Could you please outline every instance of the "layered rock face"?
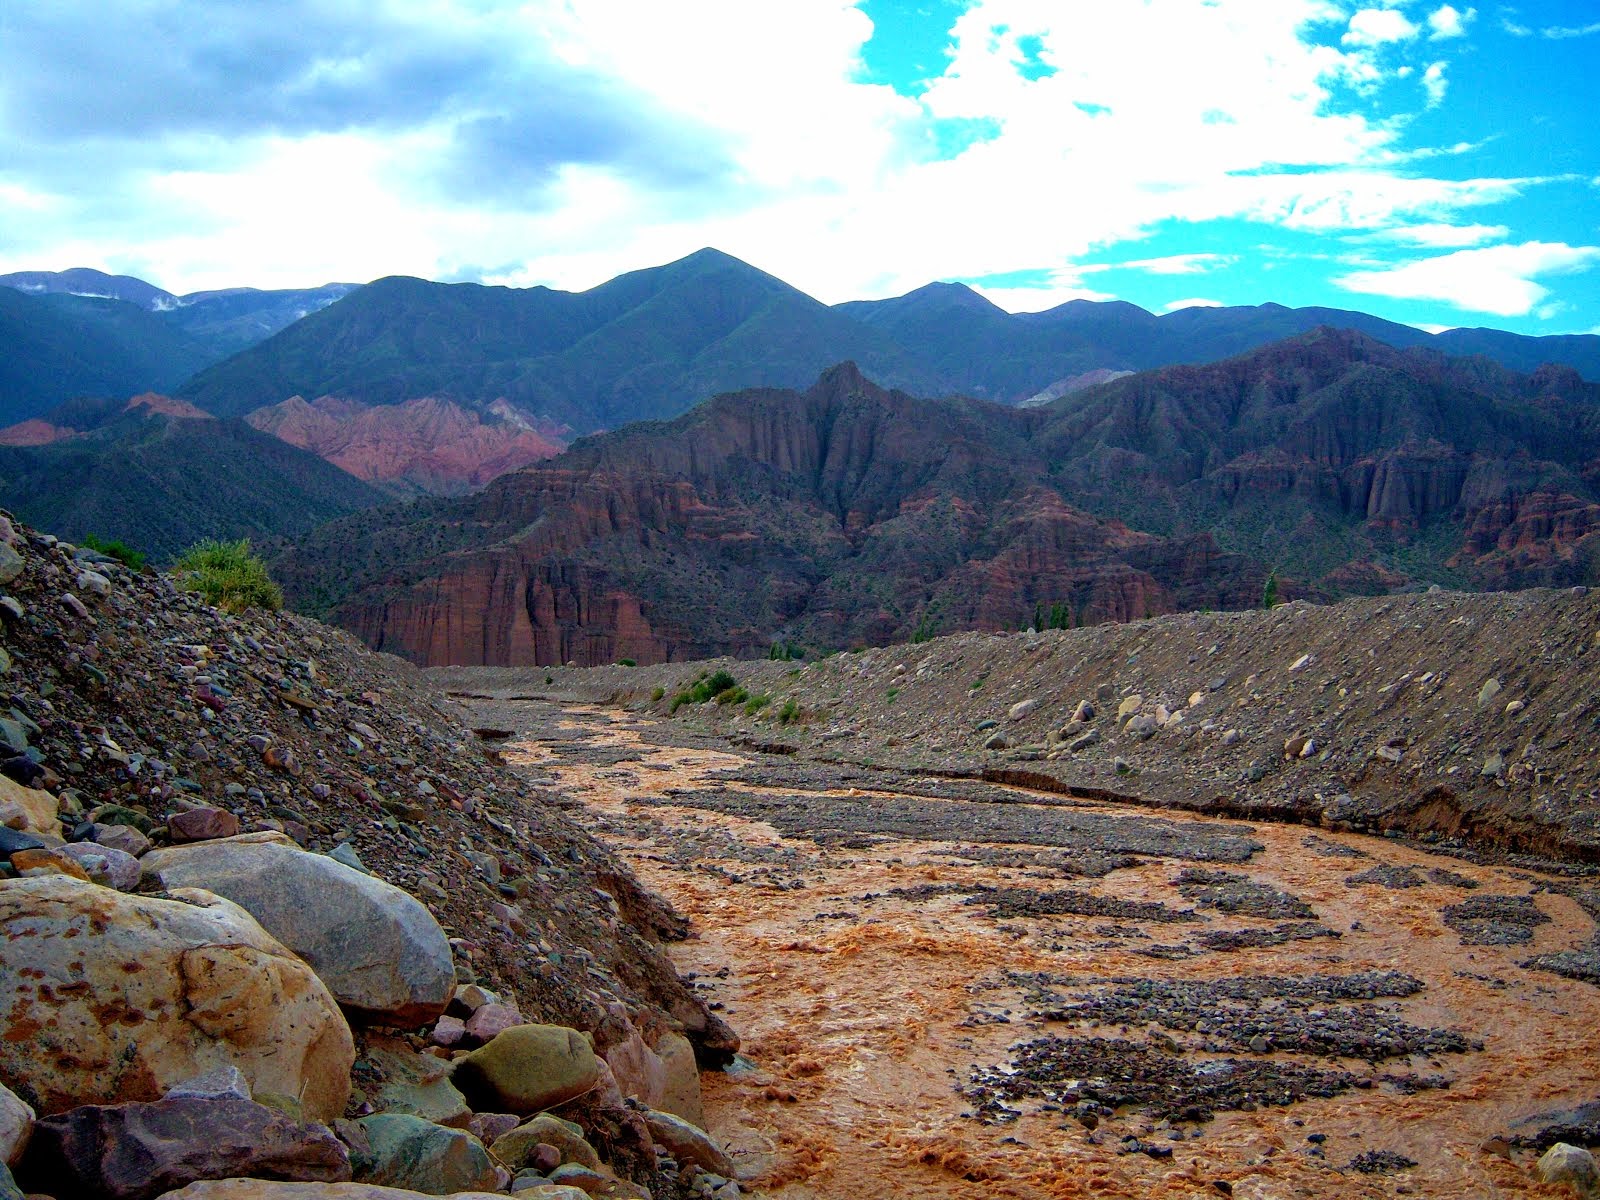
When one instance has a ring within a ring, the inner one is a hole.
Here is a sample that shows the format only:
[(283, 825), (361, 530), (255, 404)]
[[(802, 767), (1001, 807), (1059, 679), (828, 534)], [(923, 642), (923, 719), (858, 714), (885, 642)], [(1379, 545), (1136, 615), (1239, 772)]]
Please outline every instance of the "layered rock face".
[(1269, 570), (1279, 575), (1281, 598), (1392, 590), (1434, 582), (1492, 587), (1588, 582), (1596, 571), (1594, 462), (1600, 454), (1600, 388), (1561, 371), (1519, 377), (1487, 362), (1396, 350), (1347, 331), (1322, 330), (1221, 364), (1167, 369), (1113, 380), (1025, 412), (968, 401), (925, 401), (877, 388), (846, 364), (804, 393), (761, 389), (715, 399), (675, 422), (634, 427), (585, 441), (555, 461), (503, 477), (477, 498), (331, 525), (278, 564), (294, 597), (323, 607), (372, 645), (433, 666), (675, 661), (718, 653), (761, 654), (776, 639), (834, 647), (885, 643), (958, 628), (1016, 629), (1039, 617), (1072, 624), (1130, 620), (1175, 610), (1258, 604)]
[[(1045, 470), (1028, 448), (1026, 416), (975, 402), (935, 404), (879, 389), (845, 365), (802, 394), (770, 390), (719, 398), (670, 427), (642, 426), (587, 443), (552, 464), (515, 473), (460, 506), (419, 512), (410, 537), (396, 537), (404, 556), (426, 538), (456, 551), (402, 570), (419, 577), (404, 587), (387, 578), (339, 606), (336, 617), (374, 646), (429, 664), (530, 664), (670, 661), (723, 652), (764, 653), (775, 632), (817, 643), (874, 642), (910, 636), (919, 619), (1000, 629), (1028, 623), (1037, 605), (1070, 602), (1087, 620), (1128, 619), (1190, 603), (1220, 606), (1260, 590), (1260, 572), (1202, 539), (1171, 542), (1096, 520), (1034, 481)], [(312, 585), (322, 554), (336, 570), (338, 530), (280, 564), (290, 587)]]
[(541, 427), (503, 403), (483, 414), (442, 399), (420, 398), (390, 406), (371, 406), (355, 401), (325, 396), (311, 403), (298, 396), (252, 412), (245, 419), (255, 428), (318, 455), (365, 481), (436, 494), (456, 494), (481, 487), (497, 476), (558, 454), (563, 444), (549, 427)]

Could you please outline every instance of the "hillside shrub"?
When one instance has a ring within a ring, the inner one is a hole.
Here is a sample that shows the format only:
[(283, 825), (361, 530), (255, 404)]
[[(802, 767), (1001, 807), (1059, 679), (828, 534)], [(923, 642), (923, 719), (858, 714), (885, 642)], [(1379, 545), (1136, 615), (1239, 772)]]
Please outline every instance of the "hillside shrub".
[(238, 613), (254, 607), (277, 611), (283, 606), (282, 590), (272, 581), (263, 560), (251, 553), (248, 538), (233, 542), (207, 540), (190, 547), (174, 564), (173, 573), (180, 587), (198, 593), (209, 604), (229, 612)]
[(727, 670), (719, 670), (698, 680), (691, 686), (675, 695), (671, 704), (670, 711), (675, 713), (683, 704), (700, 704), (715, 699), (722, 703), (744, 702), (749, 695), (738, 685), (736, 679)]
[(82, 544), (89, 549), (117, 560), (134, 571), (142, 570), (148, 556), (132, 548), (119, 540), (108, 540), (91, 533), (85, 536)]
[(788, 725), (799, 720), (801, 713), (799, 705), (793, 698), (789, 698), (784, 703), (777, 714), (780, 725)]

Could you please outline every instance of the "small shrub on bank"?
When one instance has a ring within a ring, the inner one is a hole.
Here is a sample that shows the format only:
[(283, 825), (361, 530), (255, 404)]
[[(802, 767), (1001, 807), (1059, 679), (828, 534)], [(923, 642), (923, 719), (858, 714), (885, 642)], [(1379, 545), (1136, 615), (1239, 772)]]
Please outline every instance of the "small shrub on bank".
[(173, 573), (180, 587), (199, 593), (207, 603), (226, 611), (237, 613), (255, 607), (277, 612), (283, 605), (282, 591), (271, 579), (262, 560), (251, 553), (248, 538), (233, 542), (207, 540), (188, 549), (174, 564)]
[(89, 549), (115, 559), (136, 572), (142, 569), (146, 561), (146, 555), (130, 547), (121, 541), (103, 539), (91, 533), (85, 536), (82, 544)]
[(720, 670), (698, 680), (690, 687), (674, 695), (670, 710), (675, 713), (683, 704), (700, 704), (714, 699), (723, 704), (741, 702), (748, 700), (748, 693), (738, 686), (736, 679), (726, 670)]
[(786, 700), (780, 709), (778, 715), (779, 725), (788, 725), (799, 720), (801, 713), (800, 707), (794, 699), (790, 698)]

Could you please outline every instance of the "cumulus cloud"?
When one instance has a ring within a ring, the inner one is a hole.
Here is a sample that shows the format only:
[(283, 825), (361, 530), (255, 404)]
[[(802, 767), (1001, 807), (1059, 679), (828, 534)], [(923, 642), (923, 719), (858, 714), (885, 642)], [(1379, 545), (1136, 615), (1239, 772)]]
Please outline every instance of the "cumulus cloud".
[(1344, 44), (1355, 46), (1379, 46), (1387, 43), (1402, 42), (1418, 36), (1419, 28), (1400, 11), (1392, 8), (1368, 8), (1357, 11), (1350, 19), (1348, 29), (1341, 39)]
[(1224, 307), (1223, 303), (1216, 300), (1204, 298), (1189, 298), (1172, 301), (1163, 306), (1163, 312), (1169, 313), (1188, 308), (1209, 308)]
[(1447, 3), (1431, 13), (1427, 19), (1430, 39), (1435, 41), (1461, 37), (1466, 34), (1466, 25), (1476, 17), (1476, 9), (1472, 8), (1461, 11)]
[(1506, 317), (1528, 315), (1549, 295), (1549, 289), (1536, 281), (1541, 277), (1585, 271), (1600, 263), (1600, 247), (1531, 241), (1524, 243), (1465, 250), (1382, 269), (1355, 272), (1333, 279), (1334, 283), (1350, 291), (1396, 298), (1442, 301), (1460, 309)]
[(1422, 79), (1423, 86), (1428, 98), (1428, 108), (1436, 108), (1443, 102), (1448, 86), (1445, 76), (1446, 64), (1442, 62), (1436, 62), (1429, 65), (1424, 72)]
[[(1419, 164), (1430, 151), (1405, 145), (1405, 114), (1380, 113), (1361, 91), (1393, 78), (1398, 55), (1419, 73), (1441, 48), (1406, 43), (1466, 22), (1473, 12), (1444, 5), (1416, 25), (1397, 8), (1316, 0), (1149, 0), (1141, 5), (972, 0), (951, 17), (942, 69), (922, 86), (897, 89), (870, 80), (862, 62), (873, 24), (850, 0), (796, 0), (780, 6), (721, 0), (652, 5), (623, 0), (390, 0), (380, 5), (144, 0), (137, 6), (57, 0), (7, 10), (0, 57), (0, 269), (87, 263), (151, 278), (176, 290), (233, 285), (285, 286), (400, 272), (459, 279), (472, 264), (495, 264), (494, 281), (582, 288), (629, 269), (716, 244), (830, 301), (903, 292), (932, 278), (979, 278), (1039, 267), (1061, 268), (1042, 288), (990, 291), (1014, 309), (1097, 295), (1069, 266), (1170, 223), (1236, 219), (1325, 234), (1461, 222), (1468, 211), (1518, 196), (1537, 179), (1441, 179)], [(1117, 265), (1156, 274), (1190, 274), (1225, 263), (1199, 255), (1167, 256)]]

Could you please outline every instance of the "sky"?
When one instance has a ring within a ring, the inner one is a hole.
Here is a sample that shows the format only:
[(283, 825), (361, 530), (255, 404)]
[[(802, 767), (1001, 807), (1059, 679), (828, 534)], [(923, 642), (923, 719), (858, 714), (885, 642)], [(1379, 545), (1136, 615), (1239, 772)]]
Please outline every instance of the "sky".
[(392, 275), (579, 289), (714, 245), (828, 302), (898, 295), (935, 279), (967, 282), (1010, 311), (1035, 311), (1076, 298), (1128, 300), (1158, 313), (1192, 305), (1275, 303), (1353, 308), (1430, 329), (1484, 325), (1537, 334), (1600, 331), (1600, 2), (1569, 0), (1511, 5), (1416, 0), (857, 0), (373, 0), (9, 0), (0, 7), (0, 271), (88, 266), (141, 277), (177, 293), (230, 286), (295, 287)]

